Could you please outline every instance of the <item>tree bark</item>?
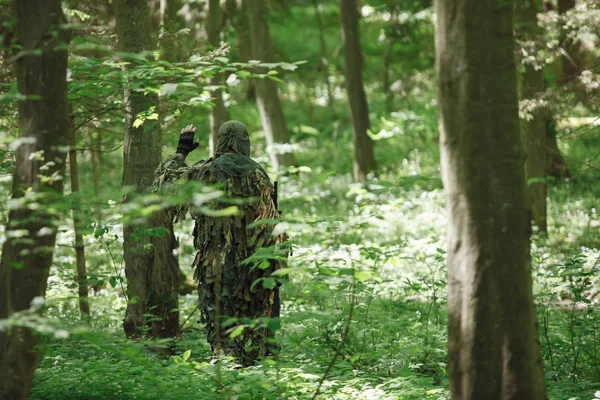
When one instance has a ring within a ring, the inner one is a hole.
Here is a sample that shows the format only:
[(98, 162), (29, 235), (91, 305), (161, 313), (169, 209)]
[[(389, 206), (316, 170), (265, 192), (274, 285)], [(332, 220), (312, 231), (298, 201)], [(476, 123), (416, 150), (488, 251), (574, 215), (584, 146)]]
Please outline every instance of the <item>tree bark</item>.
[[(250, 37), (248, 20), (247, 1), (242, 1), (238, 3), (234, 0), (227, 0), (226, 9), (230, 19), (232, 20), (232, 25), (234, 25), (237, 37), (237, 45), (239, 53), (239, 61), (244, 62), (248, 62), (252, 57), (251, 41)], [(256, 100), (256, 94), (255, 79), (245, 79), (243, 82), (247, 100)]]
[(317, 25), (319, 32), (319, 44), (321, 60), (321, 67), (323, 71), (323, 80), (325, 81), (327, 93), (327, 106), (331, 108), (332, 112), (334, 112), (332, 107), (334, 98), (332, 85), (330, 81), (329, 66), (327, 48), (325, 38), (324, 28), (321, 16), (320, 8), (320, 4), (319, 0), (313, 0), (313, 4)]
[[(256, 79), (256, 100), (266, 140), (272, 168), (287, 167), (297, 165), (296, 156), (291, 152), (281, 153), (277, 146), (290, 143), (290, 138), (279, 96), (276, 82), (270, 79)], [(267, 10), (264, 0), (244, 0), (247, 13), (250, 36), (252, 58), (264, 62), (273, 62), (273, 52), (266, 18)]]
[[(579, 51), (580, 43), (567, 37), (566, 33), (563, 31), (560, 38), (562, 72), (561, 83), (567, 83), (575, 81), (581, 71), (581, 52)], [(558, 0), (558, 12), (563, 18), (566, 13), (574, 8), (576, 4), (576, 0)]]
[[(69, 166), (72, 201), (72, 212), (75, 241), (74, 245), (76, 256), (76, 274), (78, 286), (78, 297), (79, 307), (82, 319), (89, 319), (90, 313), (87, 273), (85, 257), (85, 247), (81, 230), (82, 226), (81, 205), (79, 190), (79, 179), (77, 158), (76, 139), (73, 120), (74, 116), (71, 114), (69, 117), (69, 130), (68, 134), (69, 156)], [(72, 109), (70, 106), (68, 110), (72, 113)]]
[(551, 113), (548, 113), (545, 123), (547, 138), (547, 171), (548, 175), (559, 180), (565, 180), (571, 177), (570, 171), (562, 154), (558, 146), (556, 121), (554, 117)]
[(358, 20), (359, 15), (356, 0), (340, 0), (341, 32), (344, 48), (346, 71), (346, 87), (352, 125), (354, 148), (353, 177), (357, 181), (365, 181), (368, 173), (377, 169), (373, 151), (373, 141), (368, 135), (369, 123), (368, 106), (362, 78), (363, 61), (360, 43)]
[[(57, 229), (57, 219), (55, 202), (62, 199), (65, 166), (68, 123), (67, 118), (67, 96), (66, 81), (68, 32), (60, 27), (65, 21), (59, 0), (13, 0), (13, 13), (16, 23), (15, 32), (19, 45), (28, 53), (19, 55), (16, 62), (16, 72), (19, 94), (30, 97), (18, 103), (20, 139), (21, 143), (16, 152), (16, 166), (13, 178), (12, 197), (20, 204), (10, 209), (0, 265), (0, 319), (4, 319), (15, 313), (29, 309), (33, 299), (45, 296), (47, 281), (52, 263)], [(40, 336), (29, 328), (15, 326), (0, 332), (0, 399), (26, 399), (31, 388), (32, 378), (39, 357), (36, 348)]]
[[(570, 176), (570, 171), (559, 149), (556, 132), (556, 122), (553, 115), (550, 112), (547, 117), (546, 125), (547, 131), (547, 167), (548, 175), (560, 180), (567, 180)], [(561, 74), (560, 84), (569, 84), (575, 81), (580, 71), (580, 59), (581, 55), (578, 51), (578, 44), (569, 40), (563, 32), (561, 32), (560, 39), (562, 73)], [(558, 13), (562, 16), (577, 5), (575, 0), (558, 0)]]
[(481, 0), (436, 0), (436, 64), (439, 88), (442, 175), (447, 199), (448, 221), (448, 370), (452, 400), (494, 399), (511, 400), (546, 398), (532, 292), (529, 238), (530, 232), (526, 206), (526, 192), (524, 172), (524, 157), (520, 136), (513, 30), (513, 1)]
[[(225, 106), (223, 99), (223, 90), (219, 86), (223, 86), (224, 80), (223, 73), (216, 73), (214, 77), (210, 79), (210, 85), (219, 87), (219, 88), (212, 91), (213, 105), (210, 111), (210, 119), (209, 154), (212, 158), (215, 154), (219, 128), (222, 124), (230, 119), (229, 112)], [(207, 4), (208, 8), (206, 24), (206, 30), (208, 41), (214, 49), (220, 45), (221, 17), (220, 0), (209, 0)]]
[[(99, 196), (99, 180), (101, 152), (98, 150), (99, 148), (94, 140), (92, 131), (90, 130), (88, 133), (90, 152), (91, 165), (93, 186), (94, 188), (94, 194), (97, 199)], [(98, 131), (98, 137), (100, 137), (100, 133)]]
[[(153, 337), (167, 338), (177, 336), (179, 331), (177, 304), (178, 298), (177, 293), (178, 267), (173, 268), (172, 245), (168, 243), (168, 237), (150, 237), (143, 233), (143, 229), (166, 227), (164, 218), (166, 214), (159, 212), (146, 220), (124, 223), (123, 231), (125, 272), (127, 279), (128, 305), (123, 323), (124, 331), (128, 337), (140, 337), (147, 332)], [(156, 95), (127, 90), (125, 94), (126, 111), (123, 180), (124, 193), (123, 202), (131, 200), (129, 193), (138, 194), (148, 193), (154, 177), (154, 171), (161, 161), (161, 142), (159, 126), (149, 121), (136, 128), (133, 123), (140, 112), (146, 111), (153, 106), (159, 109)], [(114, 5), (117, 34), (121, 50), (134, 53), (152, 49), (156, 43), (152, 37), (149, 18), (149, 8), (146, 0), (115, 0)], [(158, 318), (147, 319), (145, 315), (151, 315)], [(173, 235), (172, 229), (167, 235)]]
[[(531, 219), (542, 234), (547, 234), (547, 166), (548, 150), (546, 132), (546, 118), (549, 111), (544, 107), (538, 107), (531, 112), (531, 119), (522, 121), (522, 137), (526, 156), (525, 169), (528, 204)], [(537, 23), (537, 14), (538, 8), (534, 0), (526, 0), (518, 3), (516, 10), (519, 18), (518, 30), (525, 40), (536, 40), (541, 33)], [(540, 99), (544, 88), (543, 72), (541, 68), (536, 70), (533, 64), (525, 64), (522, 76), (521, 99)]]

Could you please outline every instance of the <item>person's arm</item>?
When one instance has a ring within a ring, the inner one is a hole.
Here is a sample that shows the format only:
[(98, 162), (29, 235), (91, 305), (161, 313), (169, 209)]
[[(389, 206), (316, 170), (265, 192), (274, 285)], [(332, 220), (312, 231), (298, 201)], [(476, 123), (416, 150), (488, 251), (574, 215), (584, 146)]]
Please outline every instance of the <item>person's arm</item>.
[(199, 142), (194, 142), (194, 137), (196, 129), (193, 125), (190, 124), (183, 128), (180, 135), (176, 153), (173, 155), (168, 156), (163, 160), (155, 171), (154, 176), (155, 176), (152, 189), (155, 193), (161, 190), (162, 185), (176, 182), (178, 180), (183, 177), (189, 167), (185, 164), (185, 160), (188, 154), (199, 146)]

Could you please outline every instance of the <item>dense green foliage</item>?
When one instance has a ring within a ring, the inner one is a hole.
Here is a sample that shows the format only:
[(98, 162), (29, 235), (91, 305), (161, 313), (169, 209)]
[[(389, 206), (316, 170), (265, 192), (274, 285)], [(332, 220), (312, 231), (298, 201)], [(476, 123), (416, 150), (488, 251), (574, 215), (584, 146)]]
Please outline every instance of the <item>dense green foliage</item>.
[[(122, 219), (154, 210), (141, 200), (134, 205), (121, 206), (123, 87), (160, 93), (162, 108), (137, 117), (142, 124), (160, 123), (164, 133), (164, 155), (173, 153), (181, 126), (196, 124), (202, 144), (207, 143), (210, 99), (205, 79), (224, 69), (228, 78), (226, 101), (234, 118), (245, 122), (250, 127), (254, 158), (265, 165), (268, 159), (255, 102), (246, 98), (245, 83), (256, 71), (252, 64), (239, 62), (234, 31), (228, 24), (225, 36), (230, 44), (209, 55), (202, 41), (197, 56), (179, 64), (161, 60), (141, 61), (133, 76), (133, 86), (127, 85), (120, 65), (133, 57), (113, 52), (110, 34), (89, 33), (85, 6), (70, 8), (70, 19), (80, 18), (81, 33), (71, 43), (69, 94), (76, 114), (82, 195), (86, 216), (86, 254), (90, 287), (96, 292), (90, 299), (92, 318), (87, 323), (79, 320), (70, 203), (58, 204), (64, 221), (54, 259), (43, 318), (29, 311), (1, 324), (29, 323), (43, 334), (42, 355), (30, 399), (176, 399), (199, 398), (252, 399), (308, 399), (318, 393), (321, 398), (392, 399), (448, 399), (446, 370), (445, 259), (445, 200), (440, 176), (433, 56), (433, 12), (429, 1), (394, 2), (374, 0), (365, 2), (361, 29), (365, 66), (364, 74), (376, 157), (380, 170), (364, 185), (351, 183), (352, 137), (344, 90), (338, 11), (334, 3), (319, 6), (328, 63), (323, 65), (313, 1), (271, 1), (269, 23), (278, 61), (265, 78), (281, 80), (282, 102), (300, 166), (293, 175), (272, 171), (279, 184), (283, 222), (295, 247), (287, 280), (282, 287), (281, 355), (265, 360), (258, 366), (241, 369), (232, 363), (212, 361), (202, 326), (197, 324), (197, 293), (179, 296), (183, 337), (175, 344), (178, 356), (161, 356), (153, 349), (173, 343), (125, 340), (121, 325), (126, 305), (122, 256)], [(557, 106), (559, 146), (572, 173), (570, 180), (552, 182), (549, 192), (549, 237), (534, 236), (532, 269), (547, 387), (550, 399), (600, 399), (600, 209), (599, 128), (594, 123), (598, 105), (575, 99), (574, 93), (557, 86), (550, 101)], [(16, 84), (1, 77), (0, 134), (6, 144), (17, 136), (15, 109)], [(12, 169), (11, 146), (0, 145), (0, 213), (5, 223)], [(177, 223), (180, 265), (189, 276), (194, 253), (190, 220)], [(101, 132), (100, 193), (94, 194), (89, 136)], [(598, 33), (578, 27), (589, 48), (590, 60), (598, 56)], [(586, 97), (597, 88), (597, 61), (588, 64)], [(576, 21), (583, 26), (599, 19), (599, 9), (589, 6)], [(323, 67), (327, 69), (335, 99), (328, 105)], [(551, 47), (545, 57), (546, 69), (552, 72), (556, 62)], [(207, 145), (191, 155), (192, 162), (207, 157)], [(388, 88), (382, 76), (389, 50)], [(188, 1), (193, 10), (199, 10), (202, 2)]]

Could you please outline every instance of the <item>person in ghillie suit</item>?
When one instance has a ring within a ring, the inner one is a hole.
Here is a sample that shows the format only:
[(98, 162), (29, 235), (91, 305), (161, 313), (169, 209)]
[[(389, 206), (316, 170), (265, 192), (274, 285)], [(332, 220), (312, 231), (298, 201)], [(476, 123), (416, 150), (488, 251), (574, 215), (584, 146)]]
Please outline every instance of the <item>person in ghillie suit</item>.
[[(272, 278), (266, 280), (285, 260), (287, 253), (284, 246), (287, 238), (285, 234), (274, 235), (274, 224), (257, 221), (278, 219), (280, 215), (273, 199), (273, 186), (265, 170), (250, 158), (250, 141), (247, 127), (239, 121), (228, 121), (220, 127), (215, 157), (189, 167), (184, 163), (186, 156), (199, 146), (194, 140), (195, 129), (191, 124), (182, 130), (176, 154), (165, 158), (157, 170), (154, 187), (183, 178), (218, 185), (228, 198), (246, 199), (238, 206), (239, 211), (236, 215), (212, 216), (197, 212), (184, 204), (173, 213), (182, 218), (189, 211), (195, 221), (193, 235), (196, 254), (193, 264), (195, 271), (194, 276), (198, 284), (199, 306), (202, 322), (206, 323), (207, 337), (214, 355), (231, 355), (244, 366), (252, 365), (257, 358), (267, 355), (275, 348), (271, 340), (273, 333), (264, 322), (272, 315), (274, 299), (274, 285), (263, 285), (264, 282), (275, 283)], [(255, 326), (245, 328), (242, 333), (232, 339), (228, 333), (241, 323)], [(218, 210), (230, 205), (216, 200), (210, 208)], [(266, 248), (274, 248), (274, 256), (261, 257)], [(236, 319), (235, 323), (225, 328), (221, 327), (222, 322), (232, 318)]]

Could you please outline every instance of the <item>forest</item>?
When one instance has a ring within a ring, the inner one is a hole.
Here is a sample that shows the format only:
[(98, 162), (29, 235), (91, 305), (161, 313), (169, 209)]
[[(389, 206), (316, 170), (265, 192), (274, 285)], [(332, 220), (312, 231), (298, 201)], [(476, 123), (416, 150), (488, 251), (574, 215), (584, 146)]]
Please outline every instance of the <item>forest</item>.
[(111, 399), (318, 399), (589, 400), (600, 398), (600, 2), (587, 0), (0, 0), (0, 400)]

